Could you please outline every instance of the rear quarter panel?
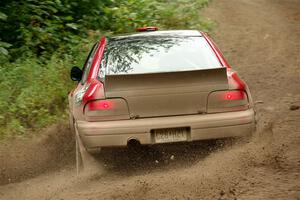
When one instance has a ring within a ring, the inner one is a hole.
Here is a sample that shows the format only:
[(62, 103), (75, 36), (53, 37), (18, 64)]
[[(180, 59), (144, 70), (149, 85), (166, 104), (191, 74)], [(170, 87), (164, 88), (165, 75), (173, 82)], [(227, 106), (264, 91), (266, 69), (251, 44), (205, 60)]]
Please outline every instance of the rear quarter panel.
[[(83, 111), (84, 111), (84, 106), (88, 100), (89, 100), (95, 96), (96, 93), (98, 98), (104, 98), (103, 88), (92, 88), (90, 87), (95, 87), (96, 84), (101, 85), (97, 79), (99, 69), (101, 60), (102, 58), (105, 47), (106, 41), (107, 41), (106, 37), (103, 37), (99, 42), (100, 44), (96, 52), (92, 62), (91, 68), (87, 77), (87, 78), (86, 82), (82, 84), (81, 82), (78, 83), (74, 89), (70, 92), (68, 97), (69, 101), (69, 109), (72, 116), (75, 120), (83, 120), (85, 119)], [(90, 85), (89, 89), (87, 90), (82, 102), (78, 104), (75, 101), (75, 97), (77, 92), (87, 85), (87, 84)], [(85, 98), (87, 93), (89, 93), (89, 98)], [(93, 93), (95, 94), (90, 94)]]

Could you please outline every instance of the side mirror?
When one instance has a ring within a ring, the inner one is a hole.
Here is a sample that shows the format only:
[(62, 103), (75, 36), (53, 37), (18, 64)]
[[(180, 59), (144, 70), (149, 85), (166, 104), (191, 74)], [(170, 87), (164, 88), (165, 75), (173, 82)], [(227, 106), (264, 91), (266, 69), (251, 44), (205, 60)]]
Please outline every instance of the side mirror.
[(82, 78), (83, 73), (81, 69), (79, 67), (75, 66), (73, 67), (72, 68), (70, 74), (71, 79), (74, 81), (80, 81)]

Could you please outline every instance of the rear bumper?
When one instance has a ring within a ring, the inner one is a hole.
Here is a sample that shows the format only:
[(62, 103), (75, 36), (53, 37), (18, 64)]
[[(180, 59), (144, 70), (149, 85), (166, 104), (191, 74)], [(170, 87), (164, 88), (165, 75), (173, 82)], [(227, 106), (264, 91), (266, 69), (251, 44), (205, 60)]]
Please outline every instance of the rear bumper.
[(177, 116), (167, 117), (148, 118), (129, 120), (111, 121), (97, 122), (77, 121), (76, 124), (78, 132), (86, 148), (91, 149), (101, 147), (126, 146), (128, 141), (131, 139), (136, 139), (142, 144), (155, 144), (155, 140), (151, 130), (165, 128), (189, 127), (191, 131), (187, 141), (193, 141), (209, 139), (213, 139), (231, 137), (238, 137), (251, 134), (255, 128), (255, 120), (254, 116), (255, 114), (253, 108), (245, 111), (198, 115)]

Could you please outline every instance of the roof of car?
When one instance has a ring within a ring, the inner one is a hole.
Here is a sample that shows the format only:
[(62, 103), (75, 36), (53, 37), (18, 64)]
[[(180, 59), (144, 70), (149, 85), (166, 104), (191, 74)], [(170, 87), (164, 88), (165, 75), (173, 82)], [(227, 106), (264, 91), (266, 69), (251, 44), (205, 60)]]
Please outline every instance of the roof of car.
[(174, 36), (177, 37), (193, 37), (191, 36), (198, 37), (203, 35), (198, 31), (196, 30), (168, 30), (166, 31), (149, 31), (134, 33), (133, 34), (121, 35), (112, 37), (112, 39), (121, 39), (139, 37), (155, 36), (162, 37)]

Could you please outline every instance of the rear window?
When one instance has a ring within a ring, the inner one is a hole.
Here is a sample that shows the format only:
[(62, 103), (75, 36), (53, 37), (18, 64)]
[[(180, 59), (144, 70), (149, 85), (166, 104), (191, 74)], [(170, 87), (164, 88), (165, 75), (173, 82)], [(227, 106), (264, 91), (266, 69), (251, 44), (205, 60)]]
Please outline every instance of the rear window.
[(165, 72), (184, 71), (216, 68), (220, 68), (221, 64), (209, 45), (203, 37), (176, 37), (172, 38), (168, 37), (143, 37), (141, 38), (128, 38), (115, 40), (111, 40), (106, 47), (105, 58), (102, 63), (102, 73), (109, 74), (128, 74), (151, 73)]

